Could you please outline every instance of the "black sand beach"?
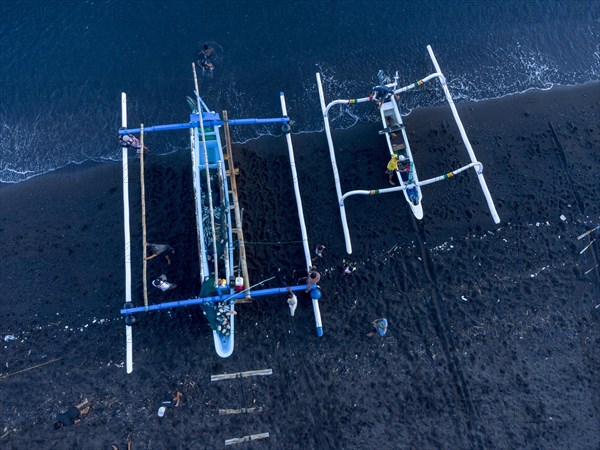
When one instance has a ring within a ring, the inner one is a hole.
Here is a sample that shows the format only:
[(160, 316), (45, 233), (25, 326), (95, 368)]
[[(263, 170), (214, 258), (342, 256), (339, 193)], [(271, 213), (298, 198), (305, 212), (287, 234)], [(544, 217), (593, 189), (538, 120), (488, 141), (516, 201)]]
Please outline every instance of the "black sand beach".
[[(0, 278), (2, 333), (0, 444), (7, 449), (123, 449), (131, 439), (134, 449), (221, 449), (226, 439), (269, 431), (271, 438), (238, 447), (285, 449), (431, 449), (597, 449), (600, 442), (600, 278), (598, 241), (579, 254), (598, 234), (577, 241), (577, 236), (600, 223), (600, 84), (557, 88), (458, 106), (464, 125), (481, 163), (502, 222), (494, 225), (473, 172), (423, 189), (425, 218), (416, 222), (401, 194), (349, 199), (347, 203), (354, 253), (346, 255), (324, 133), (293, 136), (310, 244), (327, 246), (321, 270), (323, 338), (316, 337), (310, 299), (302, 297), (295, 317), (290, 317), (284, 296), (238, 306), (236, 348), (232, 357), (223, 360), (214, 353), (211, 332), (197, 307), (144, 315), (134, 330), (134, 374), (125, 374), (124, 323), (118, 312), (124, 302), (123, 218), (120, 164), (74, 166), (17, 184), (0, 186), (1, 238)], [(241, 174), (239, 181), (252, 283), (274, 276), (292, 283), (303, 263), (300, 235), (284, 139), (265, 138), (235, 147), (234, 155)], [(177, 252), (172, 267), (158, 258), (148, 264), (150, 277), (165, 272), (179, 287), (163, 296), (151, 291), (150, 302), (190, 298), (200, 291), (189, 153), (183, 152), (165, 157), (149, 156), (145, 172), (149, 241), (173, 244)], [(419, 109), (405, 119), (421, 179), (439, 175), (469, 162), (448, 107)], [(343, 190), (387, 187), (386, 151), (376, 123), (335, 133)], [(141, 305), (141, 246), (138, 161), (130, 161), (134, 300)], [(89, 399), (93, 408), (78, 426), (53, 430), (54, 415), (85, 398)], [(210, 374), (272, 368), (273, 376), (210, 383)], [(157, 418), (160, 401), (178, 388), (185, 395), (182, 405)], [(385, 315), (391, 326), (384, 338), (367, 338), (371, 319)], [(263, 413), (219, 416), (218, 408), (265, 407)], [(358, 270), (348, 280), (340, 277), (343, 260), (357, 263)]]

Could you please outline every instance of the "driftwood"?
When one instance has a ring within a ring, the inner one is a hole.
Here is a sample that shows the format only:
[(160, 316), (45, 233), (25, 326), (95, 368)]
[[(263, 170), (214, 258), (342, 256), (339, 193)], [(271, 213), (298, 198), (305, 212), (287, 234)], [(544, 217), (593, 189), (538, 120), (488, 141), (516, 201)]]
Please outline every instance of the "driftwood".
[(268, 432), (266, 433), (255, 434), (247, 436), (246, 436), (239, 438), (234, 438), (225, 440), (225, 445), (231, 445), (243, 443), (261, 439), (269, 438), (269, 434)]
[(211, 382), (231, 379), (244, 378), (254, 376), (261, 376), (272, 375), (272, 369), (264, 369), (262, 370), (257, 370), (227, 374), (211, 375)]
[(250, 408), (230, 409), (219, 409), (219, 415), (230, 415), (235, 414), (250, 413), (261, 412), (265, 409), (262, 407), (254, 407)]
[(0, 379), (4, 379), (17, 374), (31, 370), (60, 360), (63, 358), (58, 358), (49, 361), (26, 368), (13, 373), (2, 376)]

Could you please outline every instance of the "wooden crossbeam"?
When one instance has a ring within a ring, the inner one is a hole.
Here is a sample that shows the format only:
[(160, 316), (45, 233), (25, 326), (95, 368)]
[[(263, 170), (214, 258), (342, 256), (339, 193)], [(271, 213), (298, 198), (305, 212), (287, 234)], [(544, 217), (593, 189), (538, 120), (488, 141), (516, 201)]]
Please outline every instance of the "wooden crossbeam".
[(261, 370), (256, 370), (227, 374), (211, 375), (211, 382), (231, 379), (244, 378), (254, 376), (263, 376), (272, 375), (272, 369), (263, 369)]
[(268, 433), (263, 433), (250, 435), (239, 438), (234, 438), (225, 440), (225, 445), (231, 445), (243, 443), (261, 439), (269, 438), (269, 433), (267, 432)]
[(234, 304), (243, 304), (252, 303), (253, 301), (252, 299), (245, 298), (243, 299), (239, 299), (235, 300)]
[(256, 413), (261, 412), (265, 409), (262, 407), (253, 407), (251, 408), (229, 409), (219, 409), (218, 413), (221, 415), (244, 414), (242, 413)]

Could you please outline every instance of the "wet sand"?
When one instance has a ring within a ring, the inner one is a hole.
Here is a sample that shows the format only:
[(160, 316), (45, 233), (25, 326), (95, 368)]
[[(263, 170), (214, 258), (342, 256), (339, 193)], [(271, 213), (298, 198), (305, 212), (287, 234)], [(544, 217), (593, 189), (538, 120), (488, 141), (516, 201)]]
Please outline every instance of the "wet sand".
[[(350, 199), (346, 202), (354, 252), (346, 255), (325, 134), (293, 135), (310, 245), (328, 247), (320, 264), (324, 337), (317, 338), (310, 300), (300, 296), (295, 318), (290, 317), (284, 296), (238, 306), (235, 353), (225, 360), (215, 355), (210, 330), (197, 307), (144, 315), (134, 330), (134, 374), (125, 374), (124, 323), (118, 312), (124, 301), (123, 218), (120, 164), (72, 166), (16, 185), (0, 186), (2, 256), (0, 263), (2, 300), (1, 439), (3, 449), (125, 448), (129, 438), (135, 449), (189, 449), (222, 448), (226, 439), (269, 431), (271, 438), (241, 447), (282, 449), (377, 448), (548, 448), (595, 449), (600, 441), (600, 353), (600, 285), (598, 241), (579, 254), (599, 233), (578, 241), (576, 236), (600, 223), (600, 84), (555, 89), (458, 106), (463, 122), (480, 161), (502, 222), (494, 225), (473, 172), (423, 188), (424, 220), (415, 221), (401, 193)], [(234, 148), (252, 283), (274, 276), (285, 283), (293, 283), (304, 263), (285, 141), (281, 138), (263, 138)], [(172, 266), (159, 258), (148, 263), (150, 278), (164, 273), (179, 287), (165, 294), (150, 290), (150, 303), (195, 297), (200, 289), (189, 154), (183, 152), (171, 156), (148, 156), (146, 171), (148, 241), (171, 244), (177, 250)], [(469, 162), (448, 107), (416, 110), (405, 119), (420, 179), (436, 176)], [(388, 157), (376, 123), (334, 132), (343, 190), (388, 188), (385, 167)], [(141, 238), (138, 160), (130, 160), (134, 301), (141, 305)], [(54, 415), (85, 398), (91, 399), (92, 409), (79, 426), (53, 430)], [(210, 383), (210, 374), (272, 368), (273, 376)], [(157, 418), (160, 401), (177, 388), (185, 394), (182, 405)], [(371, 319), (384, 315), (391, 325), (385, 337), (366, 337)], [(218, 409), (264, 407), (262, 413), (219, 416)], [(356, 262), (358, 270), (350, 278), (341, 277), (343, 261)]]

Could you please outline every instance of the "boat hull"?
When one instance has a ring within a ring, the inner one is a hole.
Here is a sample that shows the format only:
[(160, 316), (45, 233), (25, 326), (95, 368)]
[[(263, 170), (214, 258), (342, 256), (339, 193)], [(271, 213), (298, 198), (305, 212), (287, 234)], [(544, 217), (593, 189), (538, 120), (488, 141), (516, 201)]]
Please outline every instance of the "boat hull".
[(384, 130), (395, 129), (399, 131), (384, 133), (390, 156), (395, 154), (406, 160), (408, 165), (408, 173), (397, 173), (397, 179), (401, 186), (406, 187), (403, 191), (405, 199), (409, 205), (414, 216), (420, 220), (423, 218), (423, 210), (421, 202), (422, 198), (422, 193), (418, 184), (418, 178), (411, 149), (400, 112), (395, 98), (392, 96), (389, 100), (381, 105), (380, 112)]

